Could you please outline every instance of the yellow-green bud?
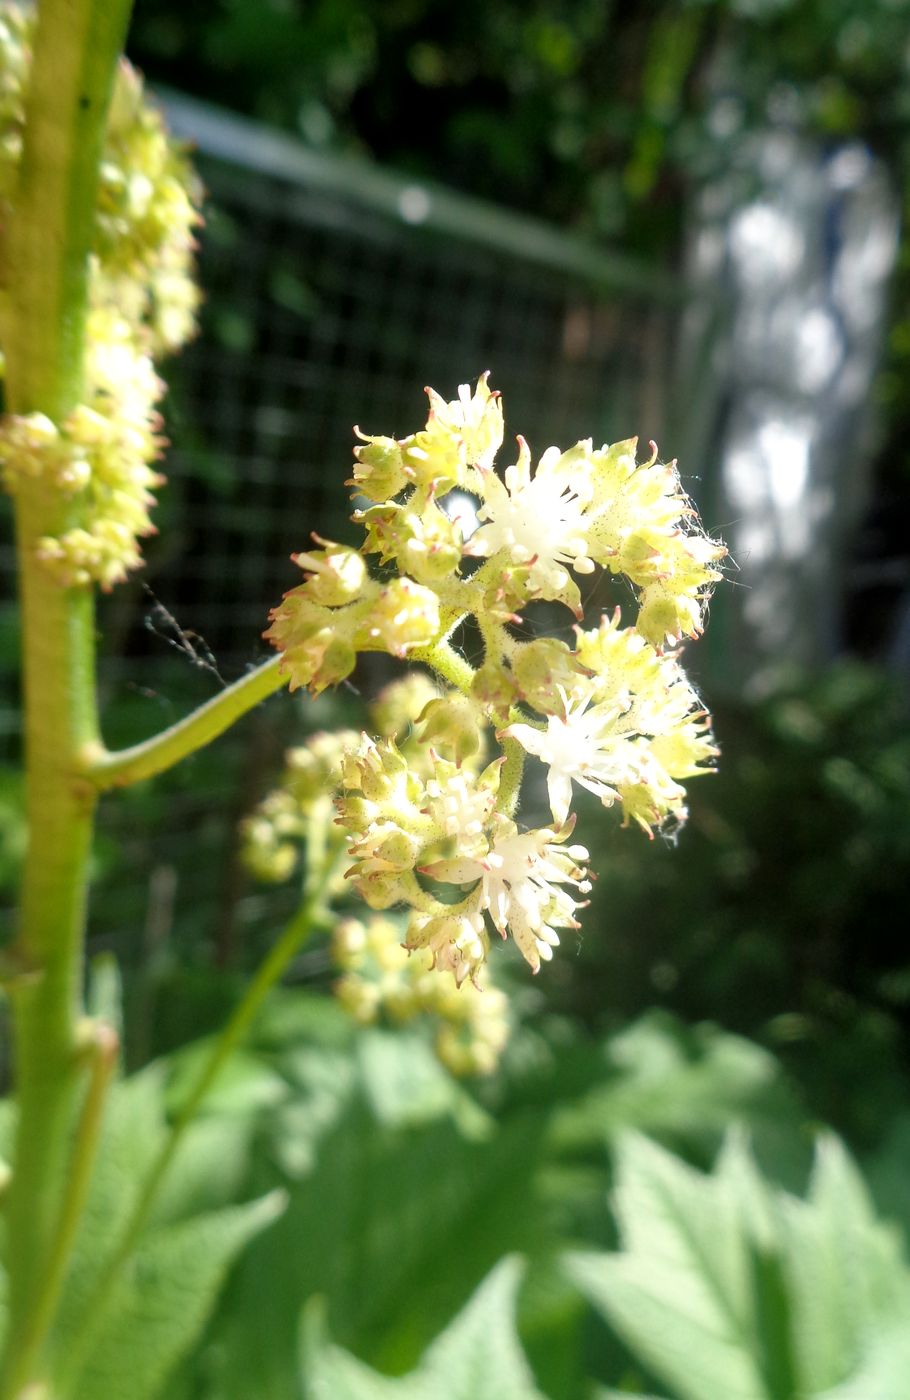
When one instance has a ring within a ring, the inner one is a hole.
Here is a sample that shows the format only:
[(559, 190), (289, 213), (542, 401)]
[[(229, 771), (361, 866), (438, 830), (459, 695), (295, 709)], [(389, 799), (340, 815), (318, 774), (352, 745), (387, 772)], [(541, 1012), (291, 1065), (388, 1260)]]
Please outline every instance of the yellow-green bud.
[(432, 590), (405, 577), (393, 580), (382, 589), (358, 633), (358, 644), (365, 648), (386, 650), (397, 657), (404, 657), (411, 648), (430, 644), (437, 637), (440, 627), (438, 597)]
[(367, 526), (366, 552), (379, 554), (383, 563), (395, 560), (401, 572), (414, 576), (417, 580), (429, 583), (439, 582), (452, 574), (461, 562), (463, 540), (460, 526), (440, 509), (433, 500), (421, 495), (419, 499), (414, 496), (403, 505), (387, 504), (371, 508), (353, 517)]
[(468, 978), (475, 979), (487, 956), (490, 941), (480, 914), (444, 913), (429, 916), (416, 912), (409, 922), (405, 943), (408, 949), (429, 948), (433, 955), (434, 965), (437, 969), (450, 971), (459, 985)]
[(427, 705), (433, 700), (439, 698), (439, 689), (426, 673), (418, 670), (413, 670), (404, 676), (392, 682), (381, 691), (370, 708), (370, 720), (373, 731), (385, 738), (401, 739), (416, 722)]
[(289, 687), (292, 691), (304, 685), (315, 694), (345, 678), (355, 668), (356, 651), (349, 634), (356, 622), (356, 618), (347, 618), (343, 612), (334, 612), (311, 601), (305, 594), (306, 584), (286, 594), (281, 604), (270, 613), (271, 625), (264, 634), (282, 653), (281, 669), (289, 675)]
[(512, 658), (512, 671), (522, 699), (542, 713), (558, 712), (565, 701), (559, 692), (571, 690), (580, 675), (589, 674), (579, 661), (577, 655), (563, 642), (555, 638), (539, 638), (518, 647)]
[(356, 426), (354, 432), (366, 445), (354, 448), (355, 464), (353, 477), (347, 484), (352, 486), (363, 495), (377, 502), (389, 500), (400, 493), (411, 480), (411, 475), (405, 469), (401, 445), (393, 439), (386, 437), (365, 435)]
[(519, 697), (517, 684), (511, 672), (499, 661), (491, 660), (484, 663), (475, 673), (471, 686), (472, 696), (483, 705), (488, 706), (498, 718), (506, 716)]
[(468, 697), (452, 693), (446, 697), (433, 699), (424, 708), (419, 718), (422, 742), (442, 751), (450, 751), (459, 765), (479, 750), (481, 744), (482, 726), (477, 707)]
[(308, 597), (322, 606), (342, 606), (354, 601), (362, 594), (367, 578), (366, 565), (361, 555), (354, 549), (315, 537), (317, 543), (326, 545), (325, 549), (292, 555), (292, 561), (309, 574), (304, 585)]

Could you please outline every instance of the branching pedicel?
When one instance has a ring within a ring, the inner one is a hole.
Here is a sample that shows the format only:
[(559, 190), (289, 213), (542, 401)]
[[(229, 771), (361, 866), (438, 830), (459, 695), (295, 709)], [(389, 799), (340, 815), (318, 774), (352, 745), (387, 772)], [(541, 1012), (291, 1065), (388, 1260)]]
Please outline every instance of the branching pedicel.
[[(715, 754), (708, 717), (682, 671), (675, 649), (684, 637), (698, 637), (724, 548), (703, 533), (673, 463), (637, 462), (635, 439), (596, 449), (588, 439), (563, 452), (551, 446), (532, 472), (530, 449), (519, 437), (517, 459), (499, 478), (493, 464), (503, 440), (503, 405), (484, 377), (449, 404), (431, 389), (427, 427), (402, 441), (360, 434), (352, 487), (372, 504), (354, 514), (367, 533), (360, 551), (316, 538), (321, 548), (294, 557), (308, 577), (273, 611), (267, 636), (279, 650), (292, 689), (303, 685), (316, 693), (351, 674), (359, 651), (382, 651), (428, 663), (450, 689), (425, 704), (408, 747), (364, 735), (342, 758), (337, 820), (350, 837), (351, 879), (371, 908), (410, 907), (405, 947), (429, 950), (436, 968), (450, 970), (458, 982), (475, 978), (489, 951), (488, 924), (515, 941), (534, 972), (559, 943), (558, 929), (577, 927), (576, 914), (590, 888), (585, 847), (571, 844), (573, 783), (588, 789), (648, 832), (685, 819), (683, 779), (706, 772)], [(586, 631), (576, 574), (590, 574), (599, 566), (626, 577), (639, 595), (636, 626), (622, 627), (618, 612)], [(525, 753), (547, 764), (552, 826), (524, 831), (514, 821)], [(535, 599), (564, 604), (576, 617), (574, 648), (550, 636), (520, 641), (510, 628)], [(472, 615), (484, 643), (484, 660), (476, 672), (448, 643), (454, 629)], [(454, 490), (479, 498), (479, 527), (467, 540), (447, 497)], [(503, 751), (481, 768), (482, 734), (491, 725)], [(378, 560), (379, 577), (370, 576), (365, 557)]]

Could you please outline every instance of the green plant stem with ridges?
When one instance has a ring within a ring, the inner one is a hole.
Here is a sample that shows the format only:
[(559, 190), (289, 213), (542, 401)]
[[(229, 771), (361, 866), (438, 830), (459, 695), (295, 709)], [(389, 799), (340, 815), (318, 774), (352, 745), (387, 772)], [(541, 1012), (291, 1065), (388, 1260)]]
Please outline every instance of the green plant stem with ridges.
[[(78, 759), (79, 772), (92, 787), (99, 791), (130, 785), (165, 771), (220, 736), (243, 715), (288, 682), (289, 676), (280, 670), (281, 656), (276, 656), (242, 677), (185, 718), (147, 740), (121, 751), (108, 751), (96, 736), (83, 746)], [(407, 659), (428, 664), (448, 683), (467, 693), (474, 675), (473, 669), (444, 639), (430, 646), (412, 649)], [(446, 638), (456, 628), (465, 615), (459, 612), (446, 621)]]
[(307, 833), (307, 872), (303, 901), (297, 914), (286, 926), (247, 987), (242, 998), (212, 1046), (146, 1178), (120, 1240), (104, 1270), (86, 1310), (86, 1327), (64, 1360), (60, 1392), (65, 1397), (78, 1382), (79, 1373), (103, 1325), (107, 1307), (147, 1225), (158, 1191), (184, 1136), (226, 1061), (244, 1038), (266, 998), (316, 928), (324, 927), (327, 917), (326, 900), (347, 852), (326, 840), (331, 827), (331, 802), (327, 799), (315, 805), (310, 815)]
[(85, 745), (80, 755), (80, 770), (87, 781), (99, 790), (127, 786), (165, 771), (220, 736), (244, 714), (288, 682), (288, 676), (278, 670), (282, 657), (276, 656), (242, 677), (185, 718), (149, 739), (124, 750), (109, 752), (97, 739)]
[[(16, 493), (16, 521), (22, 627), (28, 847), (24, 868), (16, 959), (25, 972), (11, 994), (18, 1122), (12, 1178), (6, 1200), (10, 1319), (0, 1397), (17, 1397), (42, 1371), (41, 1341), (26, 1324), (41, 1309), (63, 1208), (81, 1080), (78, 1047), (87, 873), (93, 826), (94, 794), (76, 775), (78, 751), (96, 738), (93, 599), (89, 590), (63, 589), (49, 578), (36, 556), (37, 540), (77, 523), (72, 506), (40, 481), (24, 481)], [(82, 398), (89, 260), (102, 140), (117, 60), (125, 35), (130, 5), (121, 0), (42, 0), (36, 33), (21, 166), (6, 230), (7, 300), (2, 330), (6, 357), (6, 409), (11, 413), (42, 412), (60, 424)]]

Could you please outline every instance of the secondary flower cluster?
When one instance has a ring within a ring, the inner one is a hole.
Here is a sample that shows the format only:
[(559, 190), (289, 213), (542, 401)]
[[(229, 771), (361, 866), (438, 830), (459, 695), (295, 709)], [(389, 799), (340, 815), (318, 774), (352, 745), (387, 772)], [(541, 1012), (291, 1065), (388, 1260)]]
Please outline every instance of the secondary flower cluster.
[[(404, 928), (399, 920), (374, 915), (365, 922), (344, 918), (336, 925), (331, 944), (332, 961), (341, 974), (334, 987), (342, 1006), (360, 1023), (426, 1021), (435, 1027), (434, 1046), (438, 1058), (454, 1075), (483, 1074), (494, 1069), (510, 1032), (505, 995), (488, 981), (462, 990), (455, 978), (434, 971), (432, 949), (409, 953), (403, 946)], [(304, 744), (287, 751), (281, 780), (242, 824), (242, 852), (247, 867), (259, 881), (286, 880), (297, 867), (301, 851), (315, 825), (322, 828), (321, 838), (343, 855), (345, 832), (336, 824), (325, 831), (325, 810), (341, 791), (344, 767), (363, 741), (359, 732), (344, 730), (314, 733)], [(429, 778), (431, 759), (415, 728), (419, 716), (440, 717), (440, 691), (424, 673), (413, 672), (384, 688), (370, 708), (370, 727)], [(477, 733), (463, 771), (473, 773), (480, 758), (480, 737)], [(334, 892), (338, 896), (351, 886), (340, 880)]]
[[(360, 550), (316, 538), (318, 549), (294, 557), (307, 576), (272, 612), (268, 636), (280, 651), (291, 684), (318, 692), (350, 674), (361, 651), (381, 651), (426, 662), (448, 687), (412, 712), (406, 733), (365, 734), (343, 759), (338, 821), (348, 835), (352, 882), (372, 909), (410, 908), (404, 946), (429, 952), (436, 967), (450, 970), (458, 983), (476, 979), (487, 955), (491, 928), (513, 939), (534, 971), (552, 955), (562, 929), (573, 928), (590, 887), (585, 848), (571, 843), (573, 787), (584, 787), (650, 834), (686, 818), (684, 780), (709, 770), (715, 751), (706, 714), (682, 671), (675, 648), (684, 637), (698, 637), (724, 548), (703, 533), (674, 466), (657, 463), (656, 448), (639, 464), (634, 439), (596, 449), (588, 439), (563, 452), (551, 446), (532, 471), (530, 448), (519, 437), (517, 457), (499, 477), (493, 465), (504, 436), (501, 400), (484, 377), (447, 404), (433, 390), (425, 429), (401, 440), (361, 434), (351, 483), (363, 504), (353, 517), (366, 531)], [(600, 568), (625, 576), (638, 596), (636, 625), (624, 627), (618, 611), (586, 630), (577, 579)], [(526, 754), (545, 763), (552, 822), (526, 831), (514, 821)], [(574, 645), (546, 635), (522, 641), (515, 629), (527, 605), (539, 599), (562, 604), (576, 617)], [(472, 617), (483, 645), (483, 661), (475, 671), (449, 643), (453, 630)], [(501, 754), (482, 767), (483, 731), (493, 727)], [(476, 499), (474, 533), (464, 529), (465, 501)]]
[(340, 786), (342, 763), (346, 752), (357, 747), (360, 734), (351, 730), (315, 733), (302, 745), (286, 751), (284, 770), (279, 783), (262, 801), (241, 826), (242, 853), (245, 864), (255, 878), (264, 882), (281, 882), (291, 875), (298, 864), (301, 846), (307, 835), (308, 820), (316, 804), (336, 796)]
[[(159, 113), (145, 101), (140, 77), (124, 61), (117, 75), (101, 164), (91, 267), (84, 400), (59, 424), (40, 413), (6, 417), (0, 425), (0, 464), (7, 489), (15, 491), (20, 477), (40, 478), (66, 503), (67, 528), (40, 541), (37, 552), (61, 584), (74, 587), (95, 581), (108, 589), (142, 563), (138, 539), (154, 532), (149, 516), (154, 490), (163, 480), (153, 465), (162, 447), (157, 405), (165, 389), (152, 364), (154, 357), (179, 348), (193, 332), (198, 293), (193, 279), (194, 231), (199, 222), (200, 191), (182, 151), (168, 138)], [(15, 218), (16, 181), (22, 146), (33, 18), (33, 8), (5, 0), (0, 5), (0, 213), (4, 222)]]
[(437, 1057), (453, 1074), (461, 1076), (488, 1074), (495, 1069), (509, 1036), (508, 1002), (505, 994), (486, 979), (482, 987), (469, 983), (460, 989), (452, 977), (438, 976), (428, 949), (410, 955), (402, 945), (402, 927), (391, 918), (375, 914), (365, 922), (348, 918), (338, 924), (332, 938), (332, 959), (342, 973), (335, 985), (336, 994), (347, 1011), (361, 1024), (372, 1024), (383, 1018), (398, 1025), (429, 1017), (436, 1026), (434, 1046)]

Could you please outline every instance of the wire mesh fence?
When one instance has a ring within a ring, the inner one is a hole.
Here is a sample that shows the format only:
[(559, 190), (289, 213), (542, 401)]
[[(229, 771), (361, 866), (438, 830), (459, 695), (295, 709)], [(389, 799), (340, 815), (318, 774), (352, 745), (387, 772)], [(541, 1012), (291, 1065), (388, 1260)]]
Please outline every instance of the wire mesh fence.
[[(144, 574), (101, 602), (102, 708), (106, 738), (113, 746), (141, 738), (186, 711), (266, 654), (261, 637), (268, 610), (298, 578), (287, 556), (306, 545), (311, 529), (333, 538), (351, 538), (346, 490), (355, 422), (367, 431), (403, 435), (424, 423), (426, 383), (452, 398), (458, 385), (489, 369), (505, 400), (508, 432), (522, 431), (535, 450), (591, 435), (600, 442), (633, 435), (662, 440), (681, 295), (666, 273), (611, 255), (535, 222), (444, 191), (402, 181), (373, 168), (316, 157), (294, 142), (179, 97), (165, 101), (173, 128), (193, 142), (209, 197), (200, 258), (205, 301), (198, 341), (169, 369), (167, 486), (156, 516), (160, 534), (148, 545)], [(248, 888), (236, 860), (235, 822), (259, 795), (285, 742), (355, 699), (344, 693), (315, 705), (277, 696), (232, 735), (161, 782), (105, 800), (98, 847), (99, 885), (93, 908), (94, 948), (113, 947), (128, 966), (142, 959), (165, 978), (175, 938), (183, 957), (232, 961), (253, 929), (280, 916), (283, 896), (265, 898)], [(0, 661), (9, 682), (15, 657), (14, 607), (3, 606)], [(1, 730), (15, 751), (17, 706), (12, 695), (0, 713)], [(1, 564), (11, 580), (11, 547), (5, 546)]]

